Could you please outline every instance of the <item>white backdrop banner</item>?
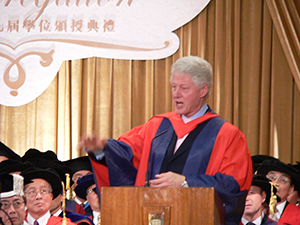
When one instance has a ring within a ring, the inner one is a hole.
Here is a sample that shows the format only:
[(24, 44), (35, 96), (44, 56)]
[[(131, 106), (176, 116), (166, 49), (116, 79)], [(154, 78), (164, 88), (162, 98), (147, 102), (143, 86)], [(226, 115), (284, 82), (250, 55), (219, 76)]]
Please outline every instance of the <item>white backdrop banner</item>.
[(26, 104), (39, 96), (50, 84), (56, 75), (63, 61), (97, 56), (105, 58), (145, 60), (165, 58), (175, 53), (179, 47), (179, 38), (173, 31), (190, 21), (204, 9), (210, 0), (0, 0), (0, 104), (8, 106), (18, 106)]

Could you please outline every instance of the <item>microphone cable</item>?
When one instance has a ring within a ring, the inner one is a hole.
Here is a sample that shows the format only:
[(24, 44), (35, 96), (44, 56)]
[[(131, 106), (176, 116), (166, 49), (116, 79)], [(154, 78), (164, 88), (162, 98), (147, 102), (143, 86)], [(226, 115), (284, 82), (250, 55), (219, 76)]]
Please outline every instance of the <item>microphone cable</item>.
[[(8, 218), (11, 224), (12, 225), (13, 225), (13, 221), (12, 220), (6, 211), (2, 209), (2, 204), (0, 201), (0, 210), (3, 211)], [(2, 225), (6, 225), (3, 221), (1, 216), (0, 218), (0, 224)]]

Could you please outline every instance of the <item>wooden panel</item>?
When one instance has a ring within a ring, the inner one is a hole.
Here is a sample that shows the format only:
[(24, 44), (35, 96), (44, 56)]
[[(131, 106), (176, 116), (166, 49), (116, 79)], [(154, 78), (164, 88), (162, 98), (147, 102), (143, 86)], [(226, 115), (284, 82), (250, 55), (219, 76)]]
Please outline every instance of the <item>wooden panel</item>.
[(161, 188), (127, 187), (102, 187), (101, 202), (101, 216), (103, 225), (118, 224), (126, 225), (127, 224), (139, 224), (144, 225), (149, 224), (148, 218), (148, 214), (160, 213), (164, 212), (164, 225), (200, 224), (207, 225), (224, 224), (224, 211), (223, 204), (213, 188)]

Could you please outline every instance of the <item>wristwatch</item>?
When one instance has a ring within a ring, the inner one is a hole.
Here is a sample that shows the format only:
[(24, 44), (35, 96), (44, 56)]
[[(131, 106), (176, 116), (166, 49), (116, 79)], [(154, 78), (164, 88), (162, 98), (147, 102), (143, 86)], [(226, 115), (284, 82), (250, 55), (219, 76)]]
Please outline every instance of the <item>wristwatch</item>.
[(189, 186), (186, 180), (181, 184), (181, 187), (185, 187), (185, 188), (189, 187)]

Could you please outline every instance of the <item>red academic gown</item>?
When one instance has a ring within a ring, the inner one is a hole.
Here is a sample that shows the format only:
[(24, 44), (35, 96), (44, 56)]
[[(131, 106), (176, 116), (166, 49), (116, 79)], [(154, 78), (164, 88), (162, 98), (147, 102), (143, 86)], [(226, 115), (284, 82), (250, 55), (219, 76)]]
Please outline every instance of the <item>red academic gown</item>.
[[(155, 116), (145, 124), (138, 127), (134, 128), (120, 137), (118, 141), (109, 139), (105, 148), (105, 157), (108, 168), (103, 165), (91, 160), (99, 187), (111, 185), (114, 186), (131, 185), (142, 186), (145, 184), (145, 180), (150, 153), (150, 165), (151, 171), (150, 179), (154, 179), (155, 174), (158, 174), (167, 148), (171, 140), (174, 130), (178, 138), (181, 138), (192, 131), (200, 124), (207, 121), (207, 123), (194, 142), (191, 148), (182, 173), (186, 178), (190, 187), (214, 187), (222, 200), (225, 204), (225, 213), (231, 214), (244, 208), (244, 202), (247, 192), (251, 185), (253, 173), (252, 172), (252, 162), (244, 134), (236, 127), (222, 119), (211, 110), (202, 116), (185, 124), (179, 115), (173, 112)], [(235, 218), (233, 224), (239, 224), (241, 213)]]
[[(47, 223), (47, 225), (62, 225), (63, 219), (64, 218), (53, 216), (51, 216)], [(68, 218), (66, 218), (67, 224), (68, 225), (76, 225), (75, 223), (71, 222), (72, 221)]]
[[(63, 221), (63, 218), (55, 216), (51, 216), (48, 221), (47, 224), (48, 225), (61, 225)], [(75, 223), (71, 222), (72, 221), (68, 218), (66, 218), (67, 224), (68, 225), (76, 225)], [(27, 219), (27, 213), (29, 212), (26, 212), (26, 214), (25, 221), (28, 222)]]
[(294, 205), (295, 204), (288, 203), (281, 216), (277, 224), (291, 225), (300, 225), (300, 208)]

